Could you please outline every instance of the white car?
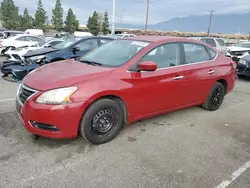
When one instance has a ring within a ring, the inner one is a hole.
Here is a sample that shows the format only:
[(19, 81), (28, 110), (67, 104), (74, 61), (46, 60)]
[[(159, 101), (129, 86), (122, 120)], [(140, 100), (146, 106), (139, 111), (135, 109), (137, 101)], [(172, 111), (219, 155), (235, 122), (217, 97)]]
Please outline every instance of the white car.
[(21, 34), (3, 40), (0, 45), (1, 50), (1, 54), (4, 54), (7, 50), (11, 49), (15, 49), (21, 47), (27, 46), (31, 46), (36, 44), (42, 41), (46, 41), (47, 40), (43, 37), (40, 37), (32, 35), (25, 34)]
[(21, 47), (14, 49), (16, 50), (11, 50), (11, 49), (5, 52), (5, 55), (9, 57), (8, 61), (9, 60), (16, 61), (24, 60), (24, 59), (23, 55), (27, 53), (28, 52), (39, 49), (44, 48), (52, 47), (59, 43), (65, 41), (61, 39), (53, 39), (48, 42), (42, 41), (37, 44), (33, 45), (29, 47)]
[(237, 45), (229, 47), (227, 47), (227, 56), (232, 58), (235, 62), (237, 62), (243, 57), (250, 54), (250, 42), (242, 42)]
[(118, 39), (126, 38), (130, 37), (134, 37), (137, 36), (133, 34), (129, 34), (125, 33), (127, 34), (117, 34), (114, 36)]

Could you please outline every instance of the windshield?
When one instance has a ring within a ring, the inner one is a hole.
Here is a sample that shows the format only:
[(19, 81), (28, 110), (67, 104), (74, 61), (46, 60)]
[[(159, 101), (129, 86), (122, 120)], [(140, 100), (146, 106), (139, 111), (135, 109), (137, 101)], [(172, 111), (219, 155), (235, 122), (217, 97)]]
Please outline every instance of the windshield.
[(43, 46), (46, 42), (42, 40), (40, 41), (39, 41), (38, 45), (37, 43), (38, 47), (39, 47)]
[(250, 48), (250, 43), (240, 43), (238, 46), (246, 48)]
[(71, 38), (54, 46), (53, 48), (59, 49), (63, 49), (68, 47), (72, 44), (79, 40), (79, 38)]
[(90, 52), (84, 56), (80, 58), (81, 63), (82, 62), (86, 61), (91, 62), (95, 62), (101, 64), (102, 66), (113, 67), (117, 67), (122, 65), (137, 54), (138, 52), (150, 44), (149, 42), (140, 41), (128, 40), (116, 40), (105, 44), (98, 48)]

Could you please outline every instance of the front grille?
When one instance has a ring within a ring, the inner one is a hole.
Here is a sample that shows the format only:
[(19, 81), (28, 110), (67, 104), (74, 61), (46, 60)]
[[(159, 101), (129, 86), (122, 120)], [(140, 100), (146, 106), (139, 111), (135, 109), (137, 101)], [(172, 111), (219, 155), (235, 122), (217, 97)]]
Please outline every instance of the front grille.
[(29, 88), (26, 86), (22, 84), (19, 89), (18, 94), (19, 101), (20, 101), (22, 105), (24, 105), (28, 98), (29, 98), (36, 93), (36, 91), (30, 88)]
[(18, 60), (21, 60), (20, 56), (16, 54), (12, 54), (13, 57)]

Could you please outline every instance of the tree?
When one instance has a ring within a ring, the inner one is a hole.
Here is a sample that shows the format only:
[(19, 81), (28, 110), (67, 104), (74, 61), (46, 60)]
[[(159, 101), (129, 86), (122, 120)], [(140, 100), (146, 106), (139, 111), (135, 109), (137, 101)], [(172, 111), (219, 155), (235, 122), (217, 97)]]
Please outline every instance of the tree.
[(79, 21), (77, 19), (76, 21), (76, 16), (74, 14), (72, 9), (70, 7), (69, 9), (66, 17), (65, 26), (66, 24), (65, 29), (65, 30), (70, 33), (72, 33), (78, 29), (79, 25)]
[(63, 9), (61, 3), (61, 1), (60, 0), (56, 0), (55, 8), (53, 9), (52, 10), (52, 21), (51, 19), (52, 24), (55, 28), (57, 31), (61, 31), (63, 27)]
[(19, 24), (19, 20), (18, 7), (14, 4), (13, 0), (4, 0), (1, 2), (0, 13), (0, 18), (2, 22), (3, 26), (4, 27), (8, 29), (15, 29), (17, 28)]
[(100, 27), (100, 31), (102, 31), (102, 27), (103, 23), (104, 15), (103, 13), (98, 13), (98, 23)]
[(29, 14), (27, 8), (25, 8), (23, 14), (23, 16), (20, 16), (20, 28), (24, 29), (25, 30), (33, 27), (33, 19)]
[(45, 29), (45, 25), (47, 17), (46, 15), (46, 11), (44, 10), (43, 5), (41, 0), (38, 1), (38, 5), (35, 15), (35, 19), (36, 27), (37, 27), (41, 29)]
[(98, 22), (98, 14), (95, 10), (93, 14), (91, 18), (90, 16), (88, 20), (87, 26), (90, 32), (94, 35), (98, 35), (98, 34), (100, 31), (100, 26)]
[(108, 13), (109, 12), (105, 11), (102, 25), (102, 33), (105, 35), (109, 33), (109, 20)]

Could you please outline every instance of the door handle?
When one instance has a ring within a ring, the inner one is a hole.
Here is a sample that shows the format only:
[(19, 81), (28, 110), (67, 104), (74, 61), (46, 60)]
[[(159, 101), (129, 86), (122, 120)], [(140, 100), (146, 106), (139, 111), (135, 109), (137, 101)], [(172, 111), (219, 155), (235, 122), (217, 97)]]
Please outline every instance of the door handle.
[(184, 76), (176, 76), (178, 77), (174, 77), (173, 80), (179, 80), (184, 78)]
[(213, 70), (211, 70), (207, 73), (210, 74), (214, 74), (216, 72)]

